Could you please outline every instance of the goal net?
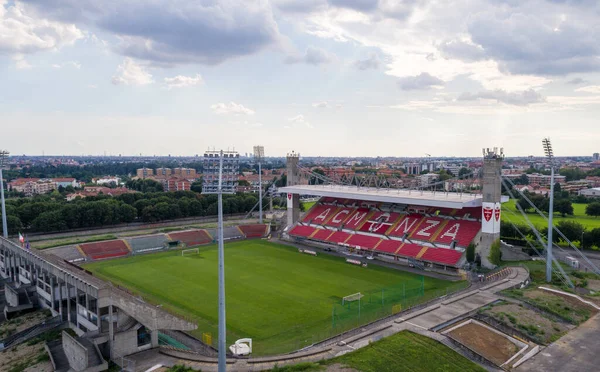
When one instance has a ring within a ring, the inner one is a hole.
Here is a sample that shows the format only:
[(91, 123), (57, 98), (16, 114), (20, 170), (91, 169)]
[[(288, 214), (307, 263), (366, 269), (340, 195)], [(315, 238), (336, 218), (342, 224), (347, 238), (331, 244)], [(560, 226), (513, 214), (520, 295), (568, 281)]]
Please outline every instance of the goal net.
[(192, 248), (190, 249), (186, 249), (181, 251), (182, 256), (197, 254), (199, 254), (199, 248)]
[(363, 296), (360, 292), (358, 293), (357, 293), (343, 297), (342, 301), (342, 305), (343, 305), (349, 302), (357, 301), (363, 297)]

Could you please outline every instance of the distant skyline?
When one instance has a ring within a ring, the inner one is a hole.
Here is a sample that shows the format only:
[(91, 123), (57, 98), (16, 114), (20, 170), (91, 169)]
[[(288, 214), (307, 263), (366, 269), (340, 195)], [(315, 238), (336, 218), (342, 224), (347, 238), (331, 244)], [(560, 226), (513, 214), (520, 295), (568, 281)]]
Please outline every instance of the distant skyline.
[(192, 156), (210, 148), (235, 148), (241, 152), (251, 152), (253, 145), (264, 145), (266, 156), (282, 156), (293, 150), (307, 156), (394, 156), (398, 157), (443, 156), (480, 156), (482, 147), (503, 147), (507, 156), (543, 156), (541, 139), (550, 136), (557, 156), (590, 156), (600, 149), (600, 3), (595, 0), (467, 0), (445, 1), (411, 0), (170, 0), (68, 0), (0, 0), (0, 147), (14, 154), (97, 155), (107, 154)]

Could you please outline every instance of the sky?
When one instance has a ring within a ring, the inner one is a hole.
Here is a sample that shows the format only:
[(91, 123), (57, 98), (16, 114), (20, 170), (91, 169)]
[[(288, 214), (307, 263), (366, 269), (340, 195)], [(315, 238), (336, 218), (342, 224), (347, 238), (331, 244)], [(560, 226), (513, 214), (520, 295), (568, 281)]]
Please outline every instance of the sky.
[(254, 145), (264, 145), (266, 156), (280, 156), (292, 151), (309, 156), (479, 156), (483, 147), (503, 147), (507, 156), (543, 155), (541, 138), (551, 137), (556, 156), (586, 155), (600, 151), (600, 3), (596, 0), (131, 0), (0, 0), (0, 146), (14, 154), (79, 155), (194, 155), (216, 147), (250, 153)]

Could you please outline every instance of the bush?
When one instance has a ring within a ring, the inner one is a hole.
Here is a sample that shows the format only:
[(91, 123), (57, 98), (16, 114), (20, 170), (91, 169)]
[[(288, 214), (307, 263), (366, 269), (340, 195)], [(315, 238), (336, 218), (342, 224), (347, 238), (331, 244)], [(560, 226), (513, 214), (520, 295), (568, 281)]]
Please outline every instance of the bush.
[(500, 245), (500, 241), (498, 238), (491, 246), (490, 253), (488, 257), (489, 261), (493, 264), (497, 266), (501, 265), (501, 254)]
[(472, 243), (470, 243), (466, 251), (466, 259), (469, 263), (473, 263), (475, 260), (475, 245)]

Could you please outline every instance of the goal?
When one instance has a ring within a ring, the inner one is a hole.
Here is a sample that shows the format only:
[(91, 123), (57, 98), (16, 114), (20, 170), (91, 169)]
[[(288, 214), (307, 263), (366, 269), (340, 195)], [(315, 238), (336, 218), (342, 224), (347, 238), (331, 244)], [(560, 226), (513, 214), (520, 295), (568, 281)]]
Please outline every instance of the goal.
[(181, 251), (182, 256), (184, 256), (192, 254), (199, 254), (199, 248), (193, 248), (189, 249), (186, 249)]
[(346, 303), (360, 300), (363, 296), (360, 292), (358, 293), (357, 293), (343, 297), (342, 301), (342, 305), (346, 304)]

